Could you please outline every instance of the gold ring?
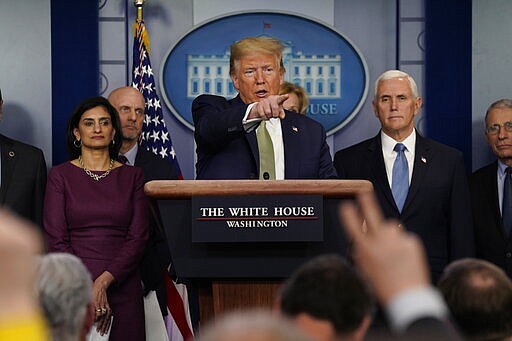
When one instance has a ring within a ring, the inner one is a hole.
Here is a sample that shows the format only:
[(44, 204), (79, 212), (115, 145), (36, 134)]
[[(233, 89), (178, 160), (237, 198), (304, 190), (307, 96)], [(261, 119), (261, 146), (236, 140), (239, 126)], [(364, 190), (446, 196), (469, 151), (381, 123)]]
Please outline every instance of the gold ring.
[(102, 313), (106, 313), (107, 311), (107, 309), (105, 308), (101, 308)]
[(97, 308), (96, 311), (96, 312), (100, 312), (103, 310), (101, 308)]

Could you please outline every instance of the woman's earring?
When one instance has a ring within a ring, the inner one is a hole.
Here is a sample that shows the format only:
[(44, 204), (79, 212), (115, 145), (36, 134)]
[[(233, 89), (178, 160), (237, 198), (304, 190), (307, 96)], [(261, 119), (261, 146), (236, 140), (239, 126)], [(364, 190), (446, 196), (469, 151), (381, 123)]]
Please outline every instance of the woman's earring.
[(81, 140), (75, 139), (73, 142), (73, 143), (76, 148), (79, 148), (83, 145), (82, 144)]

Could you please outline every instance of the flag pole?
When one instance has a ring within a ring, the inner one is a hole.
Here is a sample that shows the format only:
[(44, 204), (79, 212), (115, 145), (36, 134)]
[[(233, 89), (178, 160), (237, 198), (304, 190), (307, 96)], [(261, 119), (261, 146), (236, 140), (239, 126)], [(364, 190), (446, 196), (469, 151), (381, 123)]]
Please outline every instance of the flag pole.
[(137, 9), (137, 18), (134, 24), (134, 34), (132, 72), (133, 70), (132, 86), (138, 90), (143, 94), (146, 105), (146, 116), (144, 120), (142, 132), (139, 145), (157, 155), (163, 159), (168, 159), (174, 165), (179, 180), (183, 178), (172, 143), (169, 132), (166, 126), (160, 100), (156, 90), (154, 73), (150, 61), (150, 43), (148, 34), (145, 27), (142, 10), (145, 0), (134, 0), (134, 5)]
[(143, 10), (144, 0), (135, 0), (134, 3), (134, 5), (137, 9), (137, 21), (139, 22), (143, 20)]

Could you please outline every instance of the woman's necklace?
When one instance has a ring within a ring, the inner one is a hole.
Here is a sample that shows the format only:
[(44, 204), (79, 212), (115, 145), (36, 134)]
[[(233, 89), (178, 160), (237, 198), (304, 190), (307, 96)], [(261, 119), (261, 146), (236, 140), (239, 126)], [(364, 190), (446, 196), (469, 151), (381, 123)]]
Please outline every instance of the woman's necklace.
[(110, 162), (108, 170), (103, 173), (98, 175), (93, 173), (88, 169), (85, 166), (82, 158), (81, 155), (79, 155), (78, 160), (80, 165), (87, 175), (88, 175), (95, 180), (98, 181), (108, 175), (112, 169), (114, 164), (114, 159), (110, 159)]

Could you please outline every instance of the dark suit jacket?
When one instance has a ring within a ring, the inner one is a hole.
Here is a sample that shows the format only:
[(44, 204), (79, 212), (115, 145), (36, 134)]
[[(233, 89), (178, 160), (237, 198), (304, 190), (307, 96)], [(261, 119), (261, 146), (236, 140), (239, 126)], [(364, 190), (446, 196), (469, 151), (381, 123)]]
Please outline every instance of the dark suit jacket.
[[(244, 103), (239, 96), (229, 101), (222, 97), (209, 95), (201, 95), (195, 99), (192, 105), (192, 109), (195, 128), (195, 138), (197, 146), (197, 162), (196, 167), (197, 179), (259, 179), (259, 155), (255, 131), (246, 133), (241, 123), (248, 105)], [(325, 140), (325, 131), (319, 123), (303, 115), (286, 111), (286, 118), (281, 121), (281, 125), (285, 158), (285, 179), (301, 179), (336, 178), (328, 145)]]
[(459, 151), (429, 139), (423, 138), (420, 134), (416, 135), (415, 159), (410, 187), (401, 215), (396, 207), (386, 173), (382, 152), (380, 132), (377, 136), (337, 152), (334, 159), (334, 164), (340, 178), (345, 179), (366, 179), (373, 183), (375, 192), (386, 217), (399, 219), (403, 222), (408, 230), (417, 234), (424, 243), (430, 266), (433, 281), (437, 281), (445, 266), (451, 261), (460, 258), (474, 256), (474, 238), (470, 210), (470, 203), (467, 176), (465, 172), (462, 155)]
[(13, 211), (42, 227), (42, 216), (45, 186), (46, 188), (47, 172), (46, 165), (43, 153), (40, 149), (32, 146), (9, 138), (0, 134), (1, 170), (0, 199), (0, 205), (10, 207)]
[[(151, 215), (150, 226), (150, 235), (140, 266), (141, 277), (146, 293), (152, 290), (156, 291), (157, 296), (162, 313), (167, 315), (166, 295), (165, 286), (163, 281), (163, 277), (167, 267), (171, 261), (171, 258), (165, 234), (157, 222), (160, 218), (157, 205), (152, 205), (156, 216)], [(177, 172), (173, 164), (159, 157), (139, 146), (135, 161), (135, 166), (142, 168), (144, 175), (144, 183), (154, 180), (174, 180), (178, 179)]]
[(454, 341), (463, 340), (454, 326), (450, 321), (441, 320), (431, 317), (419, 317), (409, 325), (406, 330), (400, 333), (393, 333), (387, 329), (369, 330), (364, 339), (370, 341), (408, 341), (412, 340), (417, 341), (432, 341), (447, 340)]
[(472, 173), (470, 180), (470, 188), (476, 247), (476, 256), (489, 261), (495, 264), (501, 268), (512, 278), (512, 237), (505, 238), (501, 220), (501, 213), (499, 203), (497, 180), (497, 171), (498, 163), (496, 161)]
[(462, 340), (461, 336), (452, 323), (448, 321), (444, 321), (429, 317), (420, 317), (409, 325), (403, 333), (397, 336), (396, 340), (404, 340), (425, 341), (448, 340), (453, 341)]

